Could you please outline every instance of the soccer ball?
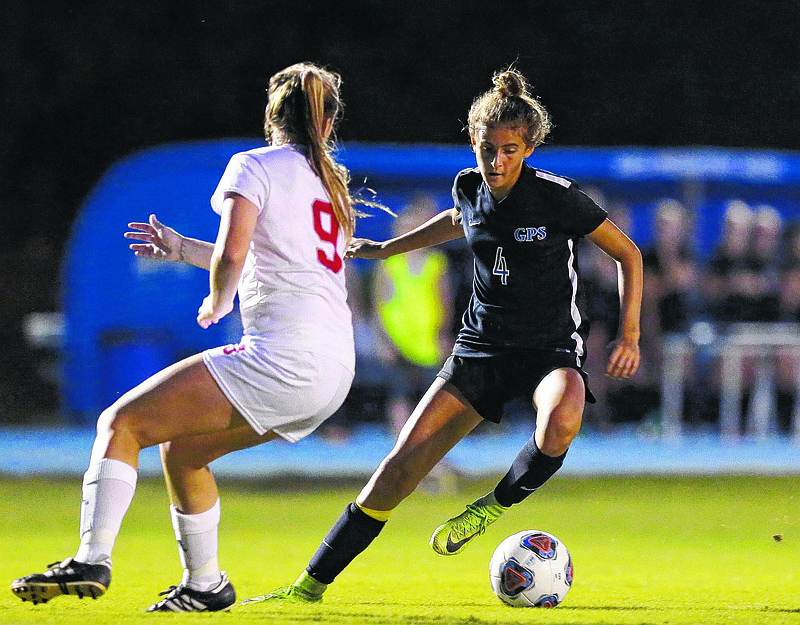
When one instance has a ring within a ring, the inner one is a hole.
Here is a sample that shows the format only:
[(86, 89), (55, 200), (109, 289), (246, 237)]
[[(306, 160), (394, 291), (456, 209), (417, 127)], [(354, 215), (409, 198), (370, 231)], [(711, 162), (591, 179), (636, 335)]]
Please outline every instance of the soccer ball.
[(563, 601), (571, 586), (573, 577), (573, 569), (571, 557), (565, 545), (553, 535), (539, 530), (524, 530), (508, 537), (497, 547), (490, 561), (490, 578), (492, 589), (499, 599), (514, 607), (555, 607)]

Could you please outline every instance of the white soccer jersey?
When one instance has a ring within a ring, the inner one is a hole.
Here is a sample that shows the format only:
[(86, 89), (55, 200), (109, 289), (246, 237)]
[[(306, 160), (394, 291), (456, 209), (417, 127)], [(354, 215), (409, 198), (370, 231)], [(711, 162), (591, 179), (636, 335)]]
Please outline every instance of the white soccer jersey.
[(355, 359), (351, 312), (348, 305), (343, 263), (346, 240), (334, 217), (327, 192), (302, 153), (290, 145), (254, 149), (233, 155), (211, 199), (212, 210), (221, 213), (226, 192), (235, 192), (252, 202), (259, 210), (258, 220), (238, 287), (239, 302), (245, 334), (259, 337), (262, 344), (286, 350), (302, 350), (330, 356), (354, 371)]

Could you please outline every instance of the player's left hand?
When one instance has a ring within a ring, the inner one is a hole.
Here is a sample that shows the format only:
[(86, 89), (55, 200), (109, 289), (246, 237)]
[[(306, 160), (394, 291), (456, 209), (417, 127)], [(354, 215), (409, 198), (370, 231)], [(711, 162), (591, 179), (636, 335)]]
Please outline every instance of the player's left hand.
[(606, 375), (613, 378), (628, 378), (636, 373), (640, 364), (640, 349), (637, 341), (621, 337), (618, 338), (609, 345), (610, 354), (606, 371)]
[(212, 300), (212, 295), (207, 295), (198, 311), (197, 322), (205, 330), (213, 324), (217, 324), (221, 319), (233, 310), (233, 302), (229, 302), (223, 306), (214, 307)]

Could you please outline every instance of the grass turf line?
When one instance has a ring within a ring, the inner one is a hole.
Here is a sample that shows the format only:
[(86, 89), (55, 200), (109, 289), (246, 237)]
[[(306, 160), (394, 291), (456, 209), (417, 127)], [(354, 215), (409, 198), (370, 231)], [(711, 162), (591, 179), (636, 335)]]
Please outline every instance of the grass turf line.
[[(439, 557), (426, 545), (431, 531), (443, 520), (460, 512), (465, 504), (492, 487), (492, 482), (463, 482), (458, 493), (432, 496), (418, 491), (398, 509), (377, 541), (340, 576), (319, 606), (276, 605), (237, 606), (227, 615), (153, 615), (142, 612), (162, 591), (179, 580), (181, 574), (162, 482), (142, 480), (116, 546), (113, 581), (107, 595), (96, 601), (62, 596), (40, 607), (19, 601), (6, 588), (15, 577), (43, 569), (48, 562), (74, 554), (77, 544), (80, 480), (0, 480), (0, 576), (7, 586), (0, 596), (0, 624), (81, 625), (100, 623), (136, 624), (160, 620), (192, 622), (221, 618), (226, 625), (245, 623), (407, 624), (436, 625), (515, 623), (599, 624), (800, 624), (800, 477), (630, 478), (557, 478), (497, 522), (464, 553), (452, 558)], [(223, 483), (220, 564), (227, 570), (242, 600), (293, 580), (303, 568), (326, 531), (358, 491), (358, 485), (261, 491), (252, 484)], [(508, 534), (527, 528), (551, 531), (568, 545), (575, 563), (575, 583), (564, 604), (553, 610), (517, 609), (504, 606), (490, 593), (487, 565), (494, 547)]]

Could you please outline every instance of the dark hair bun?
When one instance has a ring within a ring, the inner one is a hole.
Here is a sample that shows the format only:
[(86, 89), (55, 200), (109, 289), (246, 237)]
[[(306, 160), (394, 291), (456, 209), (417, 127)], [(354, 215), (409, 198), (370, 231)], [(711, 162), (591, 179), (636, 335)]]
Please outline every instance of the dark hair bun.
[(493, 77), (494, 89), (497, 92), (506, 97), (520, 97), (525, 91), (525, 81), (522, 75), (513, 70), (508, 70), (497, 74)]

